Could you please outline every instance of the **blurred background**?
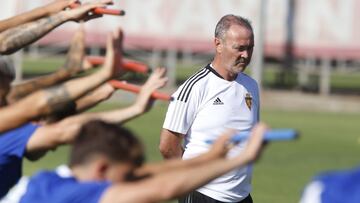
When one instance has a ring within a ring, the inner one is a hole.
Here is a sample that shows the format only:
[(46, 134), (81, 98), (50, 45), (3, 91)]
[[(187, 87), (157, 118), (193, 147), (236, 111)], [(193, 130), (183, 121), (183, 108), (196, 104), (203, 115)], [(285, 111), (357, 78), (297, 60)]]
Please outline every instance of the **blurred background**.
[[(214, 30), (217, 22), (223, 15), (231, 13), (250, 19), (255, 31), (255, 48), (252, 61), (246, 72), (257, 80), (261, 86), (261, 118), (275, 128), (295, 128), (301, 132), (301, 139), (295, 142), (271, 144), (262, 159), (255, 165), (253, 197), (256, 203), (274, 202), (281, 203), (297, 202), (305, 183), (309, 181), (313, 175), (324, 170), (349, 168), (360, 163), (360, 27), (359, 17), (360, 0), (195, 0), (115, 0), (112, 8), (124, 9), (127, 14), (123, 17), (106, 16), (86, 23), (87, 55), (105, 55), (104, 45), (107, 33), (117, 27), (122, 27), (125, 33), (125, 57), (146, 63), (152, 67), (163, 66), (167, 68), (170, 81), (164, 92), (171, 93), (192, 74), (210, 62), (214, 54), (213, 40)], [(70, 40), (77, 27), (77, 23), (66, 23), (53, 31), (44, 38), (12, 56), (16, 69), (16, 82), (49, 73), (61, 67), (64, 62)], [(125, 125), (141, 136), (147, 149), (148, 160), (161, 160), (158, 150), (159, 135), (167, 106), (166, 102), (159, 102), (150, 113)], [(0, 20), (51, 2), (46, 0), (1, 0)], [(30, 174), (41, 168), (52, 168), (67, 160), (67, 147), (63, 147), (50, 154), (40, 162), (32, 163), (26, 162), (25, 173)], [(92, 111), (102, 110), (125, 106), (134, 100), (134, 94), (119, 92), (109, 101), (99, 106)], [(129, 73), (124, 77), (135, 83), (142, 83), (146, 77), (142, 75)]]

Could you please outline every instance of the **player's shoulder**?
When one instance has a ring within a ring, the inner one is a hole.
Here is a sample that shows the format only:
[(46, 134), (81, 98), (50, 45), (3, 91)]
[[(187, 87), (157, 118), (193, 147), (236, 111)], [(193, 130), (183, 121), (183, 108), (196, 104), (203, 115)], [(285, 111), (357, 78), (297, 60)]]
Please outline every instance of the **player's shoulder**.
[(179, 87), (174, 96), (177, 100), (185, 101), (195, 92), (201, 91), (205, 89), (206, 89), (207, 83), (209, 79), (209, 74), (211, 71), (205, 66), (191, 76)]
[(2, 133), (0, 133), (0, 135), (15, 134), (17, 134), (23, 132), (32, 131), (33, 129), (38, 127), (39, 126), (32, 123), (26, 123), (16, 128), (12, 129), (9, 130)]
[(241, 81), (242, 80), (248, 83), (249, 83), (254, 86), (258, 86), (258, 85), (257, 81), (247, 74), (245, 73), (240, 73), (239, 77)]
[(259, 89), (257, 81), (250, 76), (245, 73), (240, 73), (237, 79), (238, 84), (239, 83), (247, 89), (254, 91), (254, 93), (259, 91)]
[(58, 182), (62, 179), (61, 178), (56, 172), (53, 171), (43, 170), (38, 172), (30, 178), (30, 182), (33, 183), (43, 183), (55, 181)]
[(209, 64), (200, 69), (195, 73), (190, 76), (181, 86), (185, 86), (190, 88), (196, 86), (200, 86), (204, 85), (204, 84), (209, 78), (209, 73), (212, 71), (209, 68)]
[(39, 126), (33, 125), (35, 124), (28, 123), (14, 129), (5, 132), (0, 134), (0, 147), (1, 155), (3, 155), (7, 156), (11, 154), (19, 157), (23, 157), (22, 156), (24, 152), (24, 149), (28, 141), (38, 127)]
[(325, 183), (336, 183), (337, 186), (339, 183), (343, 183), (345, 185), (351, 185), (356, 184), (359, 189), (360, 189), (360, 167), (356, 167), (358, 168), (348, 169), (349, 170), (334, 171), (326, 172), (319, 175), (314, 179), (316, 179), (320, 180)]
[[(323, 188), (321, 194), (322, 202), (333, 202), (335, 199), (338, 202), (345, 202), (354, 203), (360, 202), (360, 168), (359, 167), (347, 170), (337, 171), (332, 171), (323, 173), (314, 178), (314, 182), (322, 183)], [(344, 190), (344, 188), (351, 188), (351, 190)]]

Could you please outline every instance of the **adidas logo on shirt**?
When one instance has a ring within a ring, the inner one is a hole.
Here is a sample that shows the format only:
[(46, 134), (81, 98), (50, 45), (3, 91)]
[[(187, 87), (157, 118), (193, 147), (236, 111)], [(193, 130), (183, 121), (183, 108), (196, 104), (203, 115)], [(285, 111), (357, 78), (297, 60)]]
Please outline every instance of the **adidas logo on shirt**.
[(213, 105), (223, 105), (224, 103), (217, 97), (215, 101), (214, 100)]

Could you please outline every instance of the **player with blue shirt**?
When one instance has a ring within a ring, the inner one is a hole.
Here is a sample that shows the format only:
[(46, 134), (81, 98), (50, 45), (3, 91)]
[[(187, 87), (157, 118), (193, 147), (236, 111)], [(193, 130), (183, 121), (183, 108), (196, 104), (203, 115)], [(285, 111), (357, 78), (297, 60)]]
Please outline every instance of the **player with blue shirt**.
[(137, 99), (130, 107), (105, 112), (89, 113), (82, 114), (69, 117), (55, 123), (40, 126), (32, 124), (28, 124), (16, 129), (0, 134), (0, 175), (1, 179), (10, 178), (0, 186), (0, 198), (16, 183), (21, 176), (21, 168), (22, 158), (25, 157), (31, 160), (37, 160), (49, 150), (54, 149), (60, 145), (71, 143), (78, 134), (78, 132), (84, 123), (86, 123), (91, 120), (98, 119), (114, 123), (120, 123), (136, 117), (150, 110), (151, 96), (152, 92), (166, 84), (165, 69), (163, 68), (157, 68), (142, 87)]
[(185, 160), (173, 160), (155, 164), (144, 164), (144, 151), (140, 142), (132, 133), (118, 126), (98, 121), (91, 121), (83, 126), (74, 140), (70, 155), (69, 164), (72, 176), (62, 175), (54, 171), (43, 171), (30, 178), (27, 189), (20, 202), (25, 203), (35, 202), (78, 203), (92, 203), (99, 202), (103, 203), (118, 202), (159, 202), (175, 198), (185, 194), (205, 184), (215, 178), (233, 169), (244, 165), (256, 159), (261, 149), (263, 135), (266, 129), (265, 124), (260, 124), (253, 129), (252, 135), (245, 149), (241, 154), (229, 159), (224, 157), (228, 151), (229, 132), (219, 138), (208, 152), (196, 158)]
[(22, 174), (22, 162), (23, 158), (26, 154), (26, 146), (31, 136), (39, 127), (38, 125), (30, 124), (26, 124), (22, 126), (13, 130), (7, 132), (0, 135), (0, 177), (1, 181), (0, 188), (0, 199), (6, 194), (11, 187), (17, 183)]
[[(20, 126), (32, 120), (41, 116), (45, 116), (62, 110), (68, 103), (81, 97), (93, 90), (113, 77), (120, 71), (112, 65), (113, 61), (107, 60), (103, 68), (95, 73), (88, 76), (76, 79), (58, 86), (43, 90), (36, 91), (11, 105), (6, 106), (6, 97), (10, 89), (10, 84), (14, 76), (14, 70), (6, 70), (10, 68), (0, 64), (0, 104), (3, 108), (0, 108), (0, 132), (4, 132)], [(68, 1), (55, 2), (44, 7), (0, 22), (0, 30), (1, 52), (13, 52), (38, 39), (56, 27), (67, 21), (87, 20), (100, 16), (98, 15), (89, 15), (89, 11), (96, 7), (101, 7), (113, 2), (110, 0), (102, 0), (89, 2), (75, 9), (67, 10), (62, 10), (75, 1), (73, 0), (66, 0)], [(114, 50), (111, 50), (111, 54), (115, 55)], [(24, 17), (29, 17), (29, 19), (24, 19)]]
[(360, 202), (360, 167), (355, 168), (347, 170), (323, 173), (314, 178), (312, 182), (307, 185), (302, 196), (300, 203), (356, 203)]
[[(107, 63), (103, 69), (97, 74), (65, 83), (63, 86), (46, 90), (41, 90), (18, 102), (12, 105), (6, 105), (6, 97), (10, 89), (10, 84), (13, 78), (14, 73), (6, 60), (1, 60), (0, 69), (0, 126), (2, 126), (0, 136), (0, 177), (1, 181), (0, 188), (0, 198), (2, 198), (14, 184), (18, 181), (21, 176), (22, 166), (22, 159), (25, 157), (31, 160), (35, 160), (39, 158), (49, 150), (55, 148), (59, 145), (71, 142), (73, 136), (83, 123), (89, 119), (90, 115), (70, 118), (54, 124), (42, 126), (30, 123), (25, 124), (33, 117), (38, 117), (47, 113), (55, 113), (67, 106), (66, 103), (70, 102), (109, 79), (114, 74), (113, 67), (113, 62), (115, 45), (122, 41), (122, 36), (113, 34), (108, 40), (107, 53)], [(93, 79), (99, 77), (98, 82)], [(66, 89), (71, 89), (67, 93)], [(65, 90), (66, 94), (62, 94)], [(41, 102), (41, 105), (36, 105)], [(16, 127), (22, 124), (24, 125)]]
[[(97, 119), (101, 119), (110, 122), (120, 123), (133, 118), (144, 113), (149, 110), (149, 105), (152, 92), (166, 84), (165, 69), (163, 68), (159, 68), (154, 71), (147, 81), (142, 87), (136, 102), (131, 106), (127, 108), (107, 112), (89, 113), (69, 117), (55, 123), (40, 126), (32, 124), (27, 124), (21, 127), (8, 131), (0, 135), (1, 140), (0, 141), (1, 148), (0, 149), (0, 178), (9, 178), (1, 184), (0, 199), (17, 181), (21, 175), (21, 167), (22, 159), (24, 156), (31, 160), (37, 160), (49, 150), (53, 149), (60, 145), (71, 143), (82, 125), (90, 120)], [(117, 42), (122, 40), (120, 35), (113, 34), (109, 38), (108, 43), (107, 62), (107, 69), (112, 69), (113, 65), (111, 62), (114, 56), (113, 51)]]

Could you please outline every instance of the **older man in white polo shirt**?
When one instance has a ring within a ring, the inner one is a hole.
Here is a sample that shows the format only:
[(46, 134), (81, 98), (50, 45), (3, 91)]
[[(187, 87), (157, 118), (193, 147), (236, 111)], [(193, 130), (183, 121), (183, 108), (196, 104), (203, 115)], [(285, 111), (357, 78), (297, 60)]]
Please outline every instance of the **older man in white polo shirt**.
[[(257, 82), (243, 72), (251, 59), (254, 43), (254, 36), (252, 27), (248, 20), (239, 16), (227, 15), (220, 19), (216, 27), (214, 42), (216, 53), (213, 61), (187, 80), (179, 88), (173, 95), (173, 99), (169, 106), (164, 123), (159, 147), (163, 157), (167, 159), (176, 158), (188, 159), (199, 155), (209, 150), (209, 146), (205, 141), (215, 139), (226, 129), (231, 128), (240, 131), (250, 130), (259, 120), (259, 94)], [(180, 200), (180, 202), (231, 202), (252, 203), (251, 193), (251, 184), (252, 166), (247, 166), (231, 172), (215, 180)], [(233, 156), (244, 148), (244, 142), (234, 148), (228, 155)]]

